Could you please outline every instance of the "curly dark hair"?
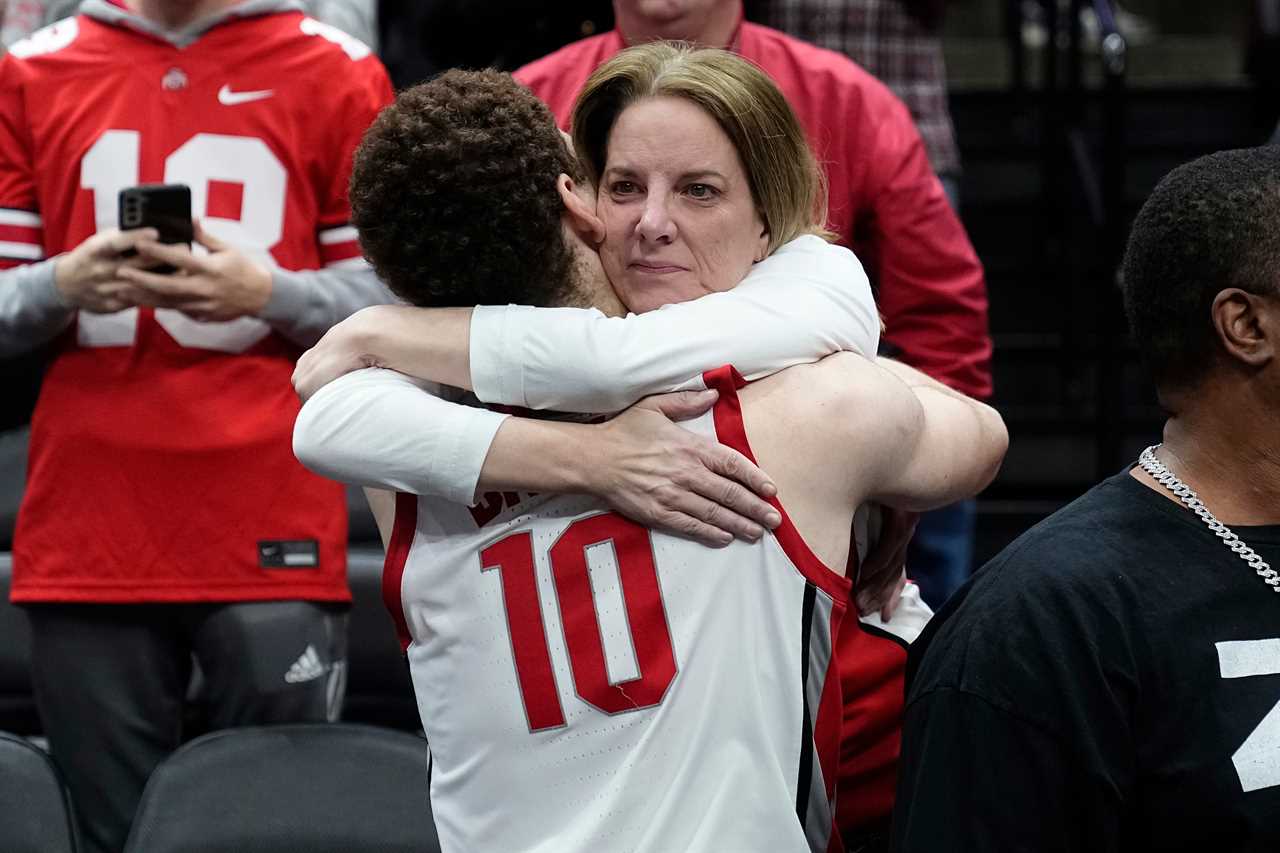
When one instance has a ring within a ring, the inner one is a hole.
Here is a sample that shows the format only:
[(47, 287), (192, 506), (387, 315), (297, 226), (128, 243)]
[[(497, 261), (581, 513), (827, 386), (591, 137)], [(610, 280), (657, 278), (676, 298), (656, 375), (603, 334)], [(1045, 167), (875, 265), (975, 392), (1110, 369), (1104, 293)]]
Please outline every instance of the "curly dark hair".
[(1203, 379), (1213, 359), (1215, 335), (1210, 315), (1214, 297), (1225, 288), (1238, 288), (1253, 294), (1276, 294), (1280, 255), (1280, 148), (1271, 146), (1215, 153), (1179, 166), (1162, 179), (1134, 220), (1123, 263), (1123, 294), (1132, 336), (1161, 389), (1176, 391), (1191, 388)]
[(364, 254), (393, 293), (414, 305), (444, 307), (516, 303), (544, 306), (562, 303), (573, 289), (573, 256), (563, 237), (556, 179), (563, 172), (581, 183), (582, 169), (566, 147), (548, 108), (506, 73), (451, 70), (430, 81), (405, 90), (375, 120), (356, 151), (349, 192), (353, 219)]

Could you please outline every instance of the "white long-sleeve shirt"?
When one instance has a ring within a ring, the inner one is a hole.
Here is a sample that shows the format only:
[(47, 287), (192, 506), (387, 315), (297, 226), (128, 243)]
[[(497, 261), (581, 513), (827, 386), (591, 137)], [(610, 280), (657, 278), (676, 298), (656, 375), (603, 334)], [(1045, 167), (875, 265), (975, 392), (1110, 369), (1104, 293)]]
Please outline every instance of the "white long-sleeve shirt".
[(647, 394), (695, 388), (703, 370), (731, 362), (749, 381), (842, 350), (874, 355), (878, 345), (880, 324), (867, 276), (853, 253), (809, 234), (791, 241), (754, 266), (736, 288), (642, 314), (612, 319), (593, 309), (511, 306), (475, 308), (471, 326), (470, 367), (475, 394), (482, 402), (563, 411), (600, 413), (619, 411)]
[[(639, 315), (611, 319), (593, 308), (478, 307), (472, 316), (470, 346), (471, 372), (477, 398), (486, 403), (583, 412), (619, 411), (645, 395), (699, 387), (703, 371), (730, 362), (750, 380), (842, 350), (874, 355), (878, 346), (879, 319), (866, 275), (852, 252), (808, 234), (788, 243), (754, 267), (738, 287)], [(304, 464), (321, 475), (353, 484), (472, 502), (485, 457), (504, 415), (434, 396), (431, 388), (393, 371), (374, 369), (353, 372), (321, 388), (303, 407), (294, 429), (294, 452)]]

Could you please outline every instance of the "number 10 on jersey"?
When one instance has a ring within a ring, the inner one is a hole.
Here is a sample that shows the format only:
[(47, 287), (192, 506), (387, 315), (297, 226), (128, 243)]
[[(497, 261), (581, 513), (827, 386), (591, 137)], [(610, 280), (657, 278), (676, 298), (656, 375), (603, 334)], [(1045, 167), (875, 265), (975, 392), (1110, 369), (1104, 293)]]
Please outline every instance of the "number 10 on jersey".
[[(576, 694), (584, 701), (608, 715), (660, 705), (675, 676), (677, 667), (648, 530), (612, 512), (577, 520), (565, 530), (550, 549), (548, 555)], [(554, 674), (538, 592), (532, 533), (516, 532), (481, 552), (481, 571), (499, 571), (515, 669), (530, 730), (536, 732), (565, 725), (565, 716)], [(628, 628), (639, 671), (638, 677), (618, 684), (609, 681), (599, 619), (592, 590), (587, 559), (588, 547), (611, 544), (616, 558)]]

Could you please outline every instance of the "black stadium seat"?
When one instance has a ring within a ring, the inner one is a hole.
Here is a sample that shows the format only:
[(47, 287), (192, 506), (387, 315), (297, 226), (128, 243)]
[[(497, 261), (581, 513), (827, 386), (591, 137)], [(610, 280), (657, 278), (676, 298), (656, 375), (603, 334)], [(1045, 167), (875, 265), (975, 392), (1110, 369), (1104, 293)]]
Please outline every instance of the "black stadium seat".
[(41, 728), (35, 704), (30, 674), (30, 628), (25, 614), (8, 601), (12, 575), (12, 562), (10, 553), (0, 553), (0, 729), (25, 735), (40, 734)]
[(78, 845), (67, 792), (51, 759), (41, 750), (24, 739), (0, 731), (0, 848), (7, 853), (75, 853)]
[(381, 549), (376, 547), (352, 547), (348, 556), (348, 577), (353, 599), (349, 622), (347, 698), (344, 705), (343, 720), (408, 730), (419, 730), (419, 716), (405, 658), (400, 649), (391, 619), (382, 601), (381, 588), (383, 557)]
[(348, 511), (348, 540), (352, 545), (377, 549), (381, 548), (379, 533), (369, 505), (363, 491), (360, 487), (348, 485), (346, 489), (346, 499)]
[[(26, 427), (10, 429), (0, 425), (0, 550), (11, 548), (18, 509), (24, 494), (30, 429)], [(4, 420), (4, 412), (0, 410), (0, 421)], [(0, 375), (4, 372), (0, 365)]]
[(126, 846), (126, 853), (358, 853), (438, 853), (439, 847), (431, 817), (428, 793), (428, 752), (426, 742), (417, 736), (378, 728), (343, 724), (307, 724), (235, 729), (208, 734), (180, 748), (154, 772), (148, 783)]

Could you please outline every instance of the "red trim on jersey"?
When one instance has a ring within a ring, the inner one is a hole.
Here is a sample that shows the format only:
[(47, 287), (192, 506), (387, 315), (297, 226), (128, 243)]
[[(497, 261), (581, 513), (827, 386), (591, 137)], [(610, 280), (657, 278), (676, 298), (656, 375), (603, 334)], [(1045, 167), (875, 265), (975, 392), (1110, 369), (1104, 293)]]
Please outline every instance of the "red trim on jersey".
[(841, 768), (840, 763), (843, 728), (843, 687), (839, 663), (837, 640), (842, 625), (849, 617), (844, 604), (838, 600), (833, 603), (831, 626), (832, 656), (814, 719), (813, 738), (816, 755), (820, 764), (827, 799), (832, 805), (832, 829), (827, 849), (828, 853), (841, 853), (845, 849), (839, 827), (841, 823), (836, 805), (837, 780)]
[(409, 552), (416, 533), (418, 514), (418, 496), (410, 494), (396, 493), (395, 514), (392, 533), (387, 550), (382, 579), (382, 594), (384, 603), (392, 618), (402, 650), (406, 652), (412, 639), (406, 622), (402, 600), (402, 582)]
[[(782, 522), (773, 532), (787, 557), (804, 577), (840, 603), (849, 601), (852, 584), (849, 578), (825, 565), (810, 549), (794, 525), (776, 496), (766, 500), (780, 512)], [(747, 438), (737, 390), (748, 384), (732, 365), (725, 365), (703, 373), (703, 379), (706, 386), (719, 392), (719, 398), (714, 408), (714, 419), (717, 436), (720, 442), (739, 451), (755, 464), (756, 460)]]

